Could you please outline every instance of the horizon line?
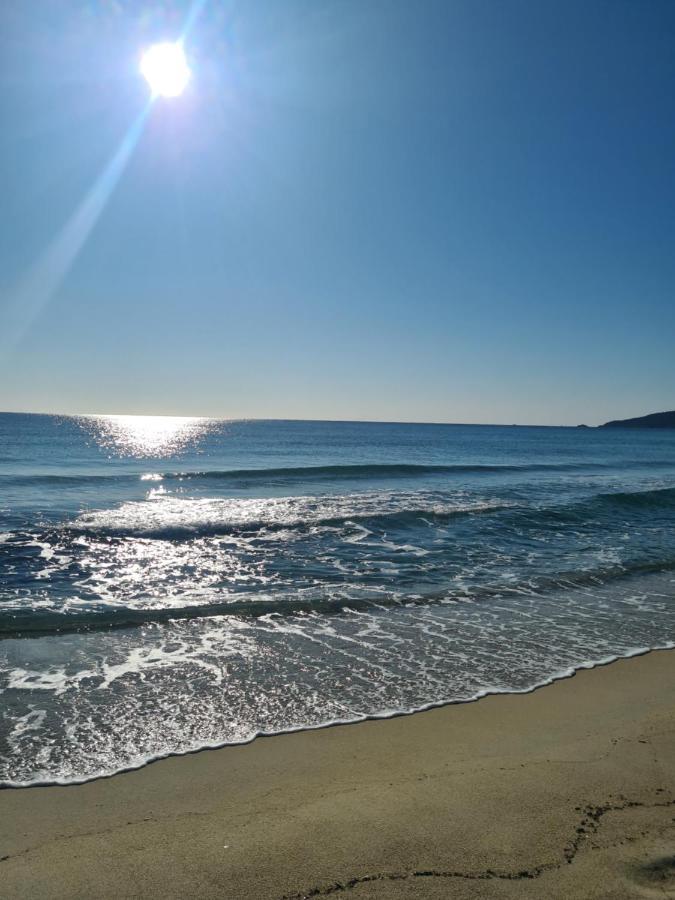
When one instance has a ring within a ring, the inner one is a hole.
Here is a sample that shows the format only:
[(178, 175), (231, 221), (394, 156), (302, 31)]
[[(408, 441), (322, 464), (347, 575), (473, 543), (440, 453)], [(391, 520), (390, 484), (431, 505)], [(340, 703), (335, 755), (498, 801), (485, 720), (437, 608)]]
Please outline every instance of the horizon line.
[(420, 420), (411, 420), (332, 418), (314, 418), (250, 416), (238, 416), (162, 413), (72, 413), (25, 410), (0, 410), (0, 415), (22, 415), (53, 416), (69, 418), (120, 417), (140, 417), (203, 419), (227, 422), (310, 422), (332, 424), (426, 425), (433, 426), (546, 428), (596, 428), (602, 425), (573, 424), (555, 424), (488, 422), (432, 421)]

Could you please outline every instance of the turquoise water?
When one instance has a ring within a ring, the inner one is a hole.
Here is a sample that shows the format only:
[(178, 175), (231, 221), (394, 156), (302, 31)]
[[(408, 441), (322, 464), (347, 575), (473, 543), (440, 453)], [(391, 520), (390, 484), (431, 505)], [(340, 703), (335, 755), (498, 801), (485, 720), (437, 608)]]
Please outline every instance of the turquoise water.
[(181, 419), (154, 417), (71, 417), (1, 414), (0, 436), (0, 781), (13, 784), (82, 780), (143, 764), (151, 759), (271, 733), (412, 710), (498, 691), (523, 691), (585, 665), (671, 643), (675, 636), (675, 431)]

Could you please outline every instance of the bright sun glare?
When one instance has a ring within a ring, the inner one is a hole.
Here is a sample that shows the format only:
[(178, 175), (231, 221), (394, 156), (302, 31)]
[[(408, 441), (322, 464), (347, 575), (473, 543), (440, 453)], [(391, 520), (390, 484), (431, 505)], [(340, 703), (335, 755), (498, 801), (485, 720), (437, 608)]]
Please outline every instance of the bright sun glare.
[(166, 42), (153, 45), (143, 54), (140, 64), (140, 71), (148, 82), (154, 96), (175, 97), (182, 94), (190, 78), (191, 74), (181, 43), (172, 43)]

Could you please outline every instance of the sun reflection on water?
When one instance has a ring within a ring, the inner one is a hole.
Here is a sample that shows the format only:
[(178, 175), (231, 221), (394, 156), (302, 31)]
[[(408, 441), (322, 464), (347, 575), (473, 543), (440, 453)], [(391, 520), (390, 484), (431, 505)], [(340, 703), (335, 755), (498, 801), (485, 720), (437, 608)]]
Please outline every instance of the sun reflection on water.
[(127, 456), (139, 458), (148, 457), (165, 457), (175, 455), (196, 442), (206, 434), (212, 420), (200, 417), (152, 416), (134, 415), (95, 415), (82, 418), (81, 424), (90, 431), (101, 448), (119, 456)]

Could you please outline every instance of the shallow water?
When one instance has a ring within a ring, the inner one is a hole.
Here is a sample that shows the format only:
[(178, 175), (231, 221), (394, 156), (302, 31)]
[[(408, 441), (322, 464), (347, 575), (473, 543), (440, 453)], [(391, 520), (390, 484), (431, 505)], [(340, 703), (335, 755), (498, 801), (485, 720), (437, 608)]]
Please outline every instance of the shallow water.
[(495, 691), (525, 690), (582, 665), (671, 643), (675, 637), (675, 431), (653, 431), (347, 423), (236, 421), (150, 417), (66, 417), (2, 414), (0, 423), (0, 780), (14, 784), (88, 779), (166, 755), (274, 732), (409, 710)]

